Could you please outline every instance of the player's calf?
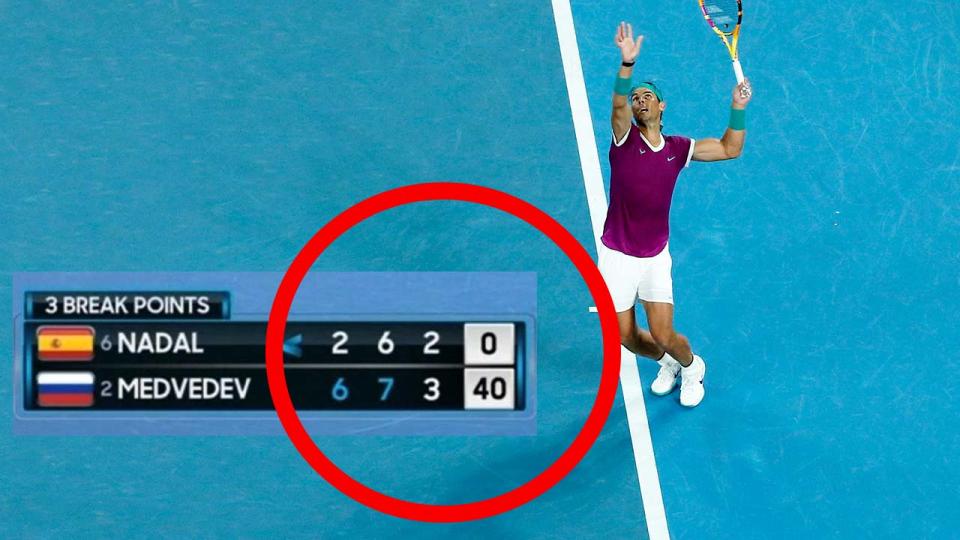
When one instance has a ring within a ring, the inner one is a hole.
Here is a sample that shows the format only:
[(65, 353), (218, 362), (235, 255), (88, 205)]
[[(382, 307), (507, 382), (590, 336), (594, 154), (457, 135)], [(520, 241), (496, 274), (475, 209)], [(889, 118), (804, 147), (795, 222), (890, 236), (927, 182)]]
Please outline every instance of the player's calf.
[(650, 333), (637, 327), (634, 315), (632, 311), (628, 313), (618, 313), (618, 320), (621, 345), (622, 345), (633, 353), (639, 355), (654, 359), (660, 358), (664, 352), (657, 344), (650, 334)]
[(682, 365), (690, 365), (693, 355), (689, 342), (686, 337), (678, 333), (670, 326), (652, 326), (650, 332), (653, 339), (658, 346), (668, 353)]

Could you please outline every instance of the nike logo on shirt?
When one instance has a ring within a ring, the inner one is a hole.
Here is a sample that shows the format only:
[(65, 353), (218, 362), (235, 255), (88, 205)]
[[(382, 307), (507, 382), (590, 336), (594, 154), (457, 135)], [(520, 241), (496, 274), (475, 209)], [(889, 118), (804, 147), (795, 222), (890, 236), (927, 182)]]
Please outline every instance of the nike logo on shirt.
[(667, 160), (668, 162), (673, 160), (674, 158), (675, 160), (675, 156), (671, 156), (667, 158)]

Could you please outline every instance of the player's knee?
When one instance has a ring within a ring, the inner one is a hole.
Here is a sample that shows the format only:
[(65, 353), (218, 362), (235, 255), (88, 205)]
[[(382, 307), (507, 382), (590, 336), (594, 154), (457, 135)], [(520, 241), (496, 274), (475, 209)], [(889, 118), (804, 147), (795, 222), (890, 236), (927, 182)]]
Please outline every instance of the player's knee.
[(627, 346), (633, 342), (636, 333), (636, 329), (633, 327), (625, 325), (621, 325), (619, 329), (620, 341), (622, 345)]

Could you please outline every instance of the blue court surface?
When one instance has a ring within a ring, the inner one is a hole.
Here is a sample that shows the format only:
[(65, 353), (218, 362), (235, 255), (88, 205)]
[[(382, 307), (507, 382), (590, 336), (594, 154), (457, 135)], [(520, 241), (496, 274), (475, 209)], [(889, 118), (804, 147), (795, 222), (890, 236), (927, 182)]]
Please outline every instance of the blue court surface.
[[(960, 26), (952, 2), (929, 2), (783, 3), (746, 0), (740, 58), (755, 88), (743, 158), (729, 163), (693, 164), (682, 174), (674, 197), (671, 244), (678, 327), (708, 363), (706, 400), (693, 411), (648, 393), (657, 366), (646, 359), (624, 367), (622, 391), (597, 443), (573, 472), (545, 495), (512, 512), (476, 522), (439, 525), (393, 519), (357, 504), (316, 476), (285, 437), (13, 437), (11, 363), (0, 372), (0, 537), (621, 538), (957, 538), (960, 500), (960, 386), (957, 382), (960, 286), (960, 130), (958, 123)], [(635, 76), (657, 80), (667, 96), (666, 132), (701, 137), (722, 135), (734, 82), (729, 60), (693, 2), (586, 0), (339, 2), (232, 3), (168, 0), (138, 3), (5, 3), (1, 12), (4, 65), (0, 94), (0, 305), (12, 305), (10, 274), (16, 271), (282, 271), (317, 228), (349, 205), (386, 189), (423, 181), (460, 181), (498, 188), (532, 202), (566, 226), (592, 254), (597, 246), (587, 200), (604, 196), (590, 176), (608, 178), (610, 96), (619, 58), (612, 36), (622, 19), (647, 36)], [(538, 435), (533, 437), (318, 437), (315, 442), (349, 474), (391, 495), (439, 505), (495, 496), (530, 479), (560, 454), (578, 432), (595, 398), (601, 365), (599, 325), (587, 287), (562, 252), (526, 223), (473, 204), (434, 202), (394, 209), (351, 230), (315, 263), (319, 271), (533, 271), (538, 273)], [(0, 350), (12, 351), (12, 321), (0, 326)]]

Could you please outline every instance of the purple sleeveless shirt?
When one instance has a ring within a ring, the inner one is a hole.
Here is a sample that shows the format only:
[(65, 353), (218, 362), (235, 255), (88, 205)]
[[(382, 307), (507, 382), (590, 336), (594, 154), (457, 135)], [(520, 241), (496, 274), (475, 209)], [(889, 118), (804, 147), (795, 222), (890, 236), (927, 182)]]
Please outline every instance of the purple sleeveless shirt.
[(689, 138), (674, 136), (662, 136), (661, 146), (655, 149), (647, 142), (636, 125), (631, 124), (631, 128), (619, 146), (615, 140), (611, 145), (609, 156), (611, 173), (610, 188), (610, 202), (601, 240), (605, 246), (634, 257), (652, 257), (660, 253), (667, 244), (669, 235), (669, 212), (674, 188), (679, 174), (688, 164), (692, 157), (695, 141)]

